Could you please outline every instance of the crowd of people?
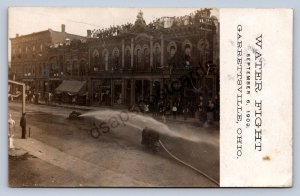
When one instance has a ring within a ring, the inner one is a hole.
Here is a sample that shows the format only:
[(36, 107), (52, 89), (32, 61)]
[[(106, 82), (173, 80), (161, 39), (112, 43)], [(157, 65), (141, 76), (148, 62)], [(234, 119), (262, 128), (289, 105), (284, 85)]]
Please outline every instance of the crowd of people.
[(183, 103), (182, 101), (178, 100), (165, 101), (161, 101), (157, 104), (152, 104), (148, 102), (144, 102), (140, 101), (138, 105), (134, 105), (129, 108), (130, 111), (135, 112), (139, 112), (143, 113), (147, 115), (151, 115), (156, 118), (158, 118), (165, 122), (167, 118), (172, 118), (175, 120), (179, 118), (184, 120), (188, 120), (190, 118), (197, 119), (201, 122), (210, 124), (215, 121), (219, 121), (220, 117), (220, 109), (219, 94), (208, 98), (202, 95), (199, 96), (199, 100), (196, 102), (187, 102)]
[(130, 30), (133, 26), (133, 24), (128, 22), (128, 23), (122, 25), (110, 26), (109, 28), (101, 29), (94, 29), (92, 32), (93, 37), (96, 38), (108, 38), (110, 37), (119, 35), (122, 32), (126, 32)]
[[(155, 19), (148, 24), (147, 25), (145, 24), (148, 28), (154, 30), (166, 28), (177, 27), (185, 25), (190, 25), (204, 23), (211, 23), (212, 21), (210, 17), (210, 9), (204, 9), (202, 10), (197, 10), (193, 12), (188, 15), (182, 16), (164, 17)], [(109, 28), (99, 29), (94, 29), (92, 32), (92, 37), (97, 38), (108, 38), (119, 35), (120, 33), (125, 32), (129, 32), (134, 25), (133, 24), (128, 22), (128, 23), (121, 25), (110, 26)], [(143, 21), (143, 23), (145, 23), (143, 19), (142, 12), (140, 12), (137, 17), (138, 19)]]

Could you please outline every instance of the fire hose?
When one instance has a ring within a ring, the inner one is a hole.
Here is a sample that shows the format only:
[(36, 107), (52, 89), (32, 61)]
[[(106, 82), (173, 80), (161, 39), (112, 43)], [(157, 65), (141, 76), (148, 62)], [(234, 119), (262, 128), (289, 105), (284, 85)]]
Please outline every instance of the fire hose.
[(218, 186), (219, 186), (219, 182), (214, 179), (198, 169), (186, 163), (178, 158), (170, 152), (168, 150), (163, 144), (161, 140), (159, 140), (159, 142), (163, 149), (174, 159), (184, 165), (190, 168), (199, 173), (208, 179), (212, 182), (216, 184)]

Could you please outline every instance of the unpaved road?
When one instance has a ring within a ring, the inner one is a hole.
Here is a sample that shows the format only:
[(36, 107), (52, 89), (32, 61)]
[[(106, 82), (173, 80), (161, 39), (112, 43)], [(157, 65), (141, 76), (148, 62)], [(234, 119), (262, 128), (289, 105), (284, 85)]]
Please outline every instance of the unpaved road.
[[(140, 131), (130, 127), (122, 127), (103, 135), (98, 139), (92, 138), (87, 132), (91, 126), (90, 122), (82, 121), (71, 121), (66, 118), (72, 109), (39, 105), (30, 105), (26, 108), (28, 125), (31, 129), (31, 137), (66, 154), (100, 167), (128, 177), (133, 180), (119, 181), (117, 186), (147, 186), (171, 187), (175, 186), (188, 187), (208, 187), (217, 186), (205, 177), (175, 161), (163, 150), (155, 154), (146, 150), (140, 145), (141, 135)], [(175, 129), (197, 137), (202, 138), (199, 142), (193, 142), (178, 138), (174, 138), (163, 136), (161, 139), (169, 150), (176, 156), (207, 174), (218, 181), (219, 177), (219, 131), (212, 129), (208, 129), (190, 126), (185, 126), (179, 123), (173, 122), (168, 126)], [(18, 160), (10, 159), (9, 166), (9, 178), (10, 186), (104, 186), (116, 186), (113, 182), (110, 184), (100, 182), (95, 178), (85, 178), (66, 169), (55, 166), (44, 160), (37, 158), (30, 157), (23, 160)], [(19, 138), (21, 131), (19, 126), (20, 112), (21, 105), (17, 103), (9, 103), (9, 112), (13, 114), (13, 117), (16, 121), (16, 130), (15, 137)], [(135, 182), (141, 182), (139, 185)]]

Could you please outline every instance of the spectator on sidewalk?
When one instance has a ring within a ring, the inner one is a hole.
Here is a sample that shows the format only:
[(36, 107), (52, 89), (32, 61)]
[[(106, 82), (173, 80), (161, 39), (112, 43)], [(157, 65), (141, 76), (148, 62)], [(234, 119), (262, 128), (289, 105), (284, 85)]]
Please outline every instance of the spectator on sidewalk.
[(49, 97), (48, 93), (45, 93), (44, 97), (46, 105), (49, 105)]
[(215, 106), (214, 101), (213, 103), (212, 97), (208, 102), (207, 117), (207, 123), (209, 124), (213, 123), (214, 119), (213, 113)]
[(27, 126), (26, 117), (26, 113), (23, 113), (20, 121), (20, 125), (22, 129), (22, 139), (26, 139), (26, 124)]
[(165, 113), (162, 113), (162, 117), (161, 115), (162, 119), (162, 122), (165, 123), (166, 123), (166, 118)]
[(174, 105), (172, 107), (173, 118), (176, 119), (177, 111), (177, 107), (175, 102)]
[(36, 98), (34, 93), (31, 97), (31, 101), (29, 102), (34, 103), (35, 103), (35, 100)]
[(72, 105), (76, 105), (77, 97), (78, 96), (73, 96), (72, 99)]
[(86, 106), (88, 106), (90, 105), (90, 101), (88, 92), (86, 92), (86, 98), (85, 96), (86, 100), (86, 104), (85, 102)]
[(187, 120), (187, 117), (189, 113), (189, 109), (188, 106), (185, 106), (183, 110), (184, 121), (185, 120)]
[(144, 110), (145, 114), (148, 114), (149, 112), (149, 105), (147, 104), (144, 105)]
[(49, 105), (53, 104), (52, 103), (53, 96), (51, 92), (49, 92), (48, 97), (49, 95), (48, 99), (49, 101)]
[(215, 106), (214, 109), (214, 119), (218, 121), (220, 120), (220, 105), (219, 94), (217, 94), (216, 96), (215, 94), (214, 101)]
[(40, 92), (37, 94), (38, 104), (41, 99), (41, 94)]
[(204, 123), (205, 121), (205, 114), (204, 105), (204, 101), (202, 96), (200, 96), (200, 102), (198, 106), (199, 118), (200, 122)]
[(39, 102), (39, 93), (36, 93), (35, 96), (35, 104), (38, 104)]

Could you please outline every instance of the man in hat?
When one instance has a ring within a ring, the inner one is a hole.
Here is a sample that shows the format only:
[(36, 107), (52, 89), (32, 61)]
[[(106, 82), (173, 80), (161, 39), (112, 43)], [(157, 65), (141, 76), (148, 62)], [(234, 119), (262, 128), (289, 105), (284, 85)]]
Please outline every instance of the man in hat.
[(20, 121), (20, 125), (22, 129), (22, 139), (26, 139), (26, 113), (23, 113)]

